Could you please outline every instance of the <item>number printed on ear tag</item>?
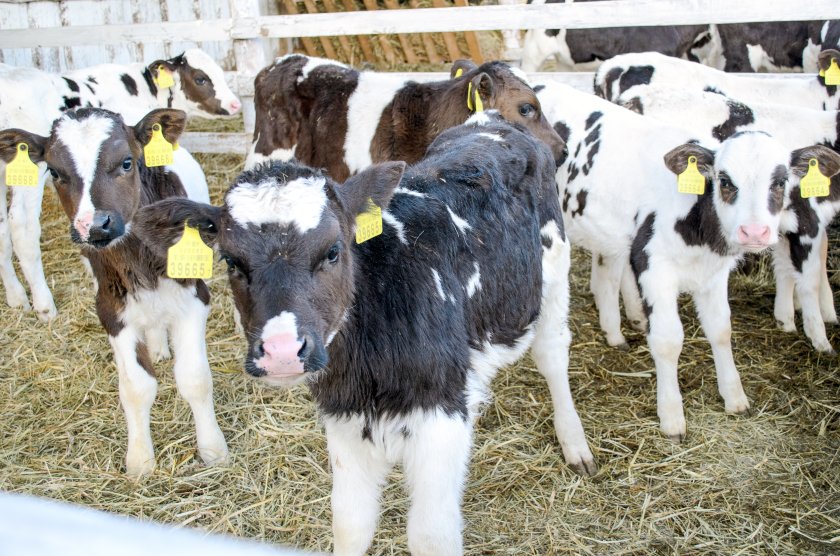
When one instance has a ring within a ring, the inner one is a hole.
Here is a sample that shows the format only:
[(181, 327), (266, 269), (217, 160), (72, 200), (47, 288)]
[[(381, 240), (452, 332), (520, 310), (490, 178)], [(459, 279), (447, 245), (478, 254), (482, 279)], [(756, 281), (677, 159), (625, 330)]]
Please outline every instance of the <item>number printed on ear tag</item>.
[(27, 143), (19, 143), (17, 146), (17, 151), (14, 159), (6, 165), (6, 186), (36, 186), (38, 183), (39, 174), (37, 165), (30, 160)]
[(172, 75), (170, 71), (162, 65), (158, 67), (158, 74), (154, 81), (156, 85), (160, 88), (170, 88), (174, 86), (174, 80)]
[(198, 229), (185, 224), (184, 233), (181, 239), (169, 248), (167, 254), (167, 277), (175, 279), (207, 279), (212, 276), (213, 250), (202, 241)]
[(687, 167), (682, 173), (678, 175), (678, 192), (701, 195), (705, 193), (706, 179), (699, 171), (697, 167), (697, 160), (695, 156), (689, 156)]
[(817, 159), (811, 158), (809, 161), (809, 168), (807, 173), (800, 181), (800, 190), (802, 198), (819, 197), (825, 197), (829, 195), (830, 191), (830, 179), (820, 171)]
[(157, 123), (152, 126), (152, 135), (148, 143), (144, 148), (144, 156), (146, 167), (152, 167), (163, 166), (172, 164), (174, 159), (173, 150), (173, 146), (163, 137), (161, 125)]
[(383, 230), (382, 217), (382, 209), (371, 200), (373, 199), (368, 199), (368, 205), (366, 211), (356, 216), (356, 243), (359, 244), (368, 240), (381, 234)]

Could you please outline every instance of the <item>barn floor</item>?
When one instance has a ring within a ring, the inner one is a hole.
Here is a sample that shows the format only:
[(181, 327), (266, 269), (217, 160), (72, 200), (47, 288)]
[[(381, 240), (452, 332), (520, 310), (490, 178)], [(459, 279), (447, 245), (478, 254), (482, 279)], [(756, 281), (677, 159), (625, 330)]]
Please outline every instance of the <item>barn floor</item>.
[[(588, 258), (577, 252), (573, 272), (571, 377), (574, 396), (600, 471), (590, 480), (575, 475), (564, 465), (554, 432), (547, 388), (529, 360), (501, 373), (494, 384), (495, 399), (478, 423), (470, 478), (463, 503), (466, 554), (824, 554), (840, 552), (840, 371), (837, 360), (815, 354), (803, 335), (786, 335), (774, 329), (772, 277), (763, 263), (751, 277), (734, 276), (731, 284), (736, 361), (753, 408), (752, 417), (727, 416), (716, 390), (712, 358), (688, 301), (682, 305), (687, 337), (680, 372), (690, 435), (682, 446), (670, 443), (658, 432), (653, 364), (641, 335), (633, 334), (629, 353), (609, 349), (602, 340), (588, 287)], [(266, 389), (242, 376), (244, 343), (233, 331), (231, 303), (221, 263), (210, 281), (214, 304), (207, 339), (215, 383), (218, 416), (232, 453), (230, 465), (206, 469), (196, 459), (190, 410), (177, 395), (169, 363), (160, 366), (161, 385), (153, 414), (153, 433), (159, 465), (154, 475), (137, 485), (122, 474), (127, 434), (117, 395), (117, 378), (109, 346), (94, 314), (92, 291), (67, 232), (68, 223), (52, 190), (45, 193), (43, 246), (46, 271), (61, 315), (45, 326), (32, 314), (0, 309), (0, 489), (55, 498), (121, 514), (320, 551), (330, 550), (329, 474), (324, 436), (305, 388), (289, 392)], [(370, 554), (405, 553), (406, 496), (397, 480), (386, 490), (381, 523)], [(243, 162), (237, 156), (203, 156), (216, 201)], [(840, 327), (833, 326), (828, 336), (840, 349)], [(840, 241), (835, 234), (833, 249), (840, 252)]]

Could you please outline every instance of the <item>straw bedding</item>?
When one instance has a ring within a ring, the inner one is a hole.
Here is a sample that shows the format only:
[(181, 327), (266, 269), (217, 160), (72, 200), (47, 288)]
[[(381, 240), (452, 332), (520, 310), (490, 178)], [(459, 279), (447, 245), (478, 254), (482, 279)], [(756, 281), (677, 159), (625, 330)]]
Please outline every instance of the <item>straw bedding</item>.
[[(630, 352), (612, 350), (603, 342), (588, 285), (588, 257), (576, 252), (573, 265), (571, 379), (575, 400), (600, 470), (595, 478), (581, 479), (564, 466), (553, 428), (548, 390), (528, 359), (500, 373), (492, 388), (496, 396), (476, 426), (475, 447), (463, 505), (466, 554), (827, 554), (840, 552), (840, 372), (837, 359), (815, 354), (803, 334), (787, 335), (777, 330), (772, 315), (773, 287), (767, 259), (750, 276), (734, 275), (731, 284), (735, 356), (753, 412), (749, 417), (727, 416), (717, 392), (711, 353), (687, 299), (681, 304), (686, 333), (680, 376), (689, 431), (685, 444), (673, 445), (658, 432), (653, 365), (642, 335), (632, 335)], [(92, 288), (67, 233), (68, 223), (52, 190), (45, 194), (42, 241), (45, 269), (61, 315), (47, 326), (28, 313), (0, 309), (0, 489), (49, 497), (142, 518), (321, 551), (330, 550), (329, 471), (324, 437), (307, 390), (279, 391), (267, 389), (243, 376), (244, 342), (233, 332), (232, 307), (222, 264), (210, 281), (213, 299), (207, 339), (219, 420), (232, 452), (230, 465), (206, 469), (195, 455), (194, 430), (187, 404), (177, 396), (169, 361), (159, 366), (160, 386), (151, 425), (158, 461), (156, 473), (138, 484), (122, 475), (127, 433), (117, 394), (117, 376), (108, 342), (94, 314)], [(370, 554), (404, 553), (407, 500), (396, 473), (384, 496), (383, 514)], [(242, 164), (241, 156), (201, 156), (216, 203)], [(832, 264), (835, 290), (840, 266), (840, 234), (832, 233)], [(839, 326), (829, 327), (829, 339), (840, 348)]]

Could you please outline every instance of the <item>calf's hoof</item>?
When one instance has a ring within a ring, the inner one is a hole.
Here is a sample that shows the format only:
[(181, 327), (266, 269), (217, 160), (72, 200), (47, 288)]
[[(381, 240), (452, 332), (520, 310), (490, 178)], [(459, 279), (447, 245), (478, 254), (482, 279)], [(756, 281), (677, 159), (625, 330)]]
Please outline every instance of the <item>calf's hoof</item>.
[(669, 440), (675, 444), (682, 444), (685, 439), (685, 432), (682, 433), (670, 434), (665, 435), (668, 439)]
[(776, 323), (777, 327), (781, 330), (789, 333), (796, 332), (796, 328), (793, 320), (788, 321), (776, 319)]
[(725, 404), (725, 410), (727, 414), (746, 416), (751, 416), (751, 411), (750, 406), (748, 400), (744, 399), (735, 401), (736, 402)]
[(135, 479), (140, 479), (151, 474), (154, 471), (156, 463), (154, 457), (141, 459), (140, 457), (133, 460), (127, 456), (126, 461), (126, 474), (131, 478)]
[(49, 322), (53, 320), (58, 314), (57, 309), (54, 304), (51, 303), (49, 306), (40, 308), (36, 307), (36, 314), (39, 320), (43, 322)]
[(576, 462), (571, 462), (567, 461), (567, 465), (577, 474), (586, 477), (591, 477), (597, 474), (598, 470), (598, 467), (594, 459), (590, 459), (586, 460), (580, 460)]
[(648, 324), (646, 320), (631, 320), (630, 323), (633, 329), (639, 332), (646, 333)]
[(660, 425), (660, 429), (663, 435), (676, 444), (682, 443), (686, 436), (686, 425), (684, 416), (681, 415), (679, 418), (672, 419), (668, 421), (661, 421)]
[(27, 311), (31, 308), (27, 298), (25, 290), (21, 287), (6, 290), (6, 295), (7, 305), (12, 308), (20, 309)]
[(224, 446), (211, 448), (205, 447), (198, 447), (199, 455), (204, 463), (208, 466), (226, 465), (229, 461), (229, 453), (226, 445), (222, 445)]

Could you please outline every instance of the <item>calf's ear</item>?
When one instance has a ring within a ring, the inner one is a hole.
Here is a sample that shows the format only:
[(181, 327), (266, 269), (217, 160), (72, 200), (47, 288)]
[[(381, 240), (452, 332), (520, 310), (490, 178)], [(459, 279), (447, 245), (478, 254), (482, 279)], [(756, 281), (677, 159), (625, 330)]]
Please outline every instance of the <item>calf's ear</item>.
[(832, 60), (836, 61), (839, 66), (840, 64), (840, 51), (833, 49), (828, 49), (820, 52), (818, 56), (818, 65), (819, 69), (824, 71), (829, 69), (831, 65)]
[(791, 154), (791, 170), (797, 177), (802, 177), (807, 174), (809, 167), (809, 161), (812, 159), (817, 159), (820, 171), (827, 177), (831, 177), (840, 172), (840, 154), (827, 147), (820, 145), (815, 145), (795, 150)]
[(478, 110), (479, 104), (475, 101), (475, 97), (479, 96), (484, 109), (495, 107), (492, 103), (495, 88), (493, 78), (486, 73), (482, 72), (476, 76), (471, 81), (472, 87), (469, 92), (471, 105), (471, 110)]
[(368, 199), (372, 199), (379, 207), (386, 208), (390, 202), (395, 189), (399, 184), (406, 167), (405, 162), (389, 162), (373, 165), (347, 180), (344, 184), (336, 189), (344, 210), (349, 216), (354, 217), (366, 209)]
[(18, 145), (22, 143), (27, 144), (30, 159), (35, 163), (43, 161), (46, 146), (48, 138), (20, 129), (8, 129), (0, 131), (0, 160), (9, 163), (14, 159), (18, 151)]
[(195, 202), (185, 198), (180, 197), (165, 199), (138, 209), (132, 224), (132, 231), (154, 252), (159, 256), (165, 257), (168, 249), (182, 237), (185, 224), (198, 229), (203, 241), (211, 246), (215, 243), (218, 233), (221, 208), (214, 206)]
[(155, 109), (142, 118), (133, 128), (135, 136), (141, 145), (146, 145), (150, 140), (154, 125), (159, 123), (164, 138), (170, 143), (175, 143), (183, 132), (186, 124), (186, 113), (180, 110), (170, 109)]
[(674, 174), (678, 175), (685, 171), (688, 165), (688, 159), (692, 156), (696, 157), (697, 161), (697, 167), (701, 174), (708, 179), (713, 179), (714, 151), (701, 146), (695, 143), (686, 143), (675, 148), (664, 155), (664, 163)]
[(451, 69), (450, 74), (450, 78), (452, 79), (456, 78), (477, 68), (476, 64), (470, 60), (466, 59), (459, 59), (454, 62)]

